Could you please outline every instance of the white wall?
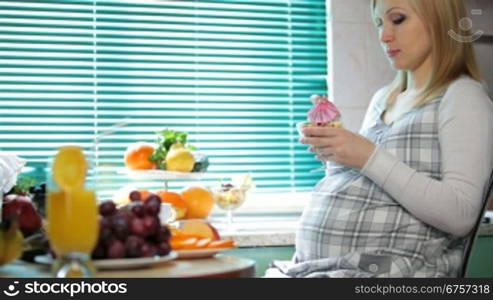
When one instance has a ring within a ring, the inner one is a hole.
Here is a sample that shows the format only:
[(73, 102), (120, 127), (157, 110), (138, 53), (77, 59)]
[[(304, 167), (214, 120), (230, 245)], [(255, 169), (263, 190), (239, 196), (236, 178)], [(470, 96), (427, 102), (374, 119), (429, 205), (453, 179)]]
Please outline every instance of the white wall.
[(387, 59), (379, 44), (377, 34), (371, 19), (369, 0), (327, 0), (328, 53), (328, 59), (329, 73), (328, 84), (330, 91), (329, 96), (340, 109), (345, 127), (355, 131), (359, 130), (367, 108), (372, 96), (379, 88), (388, 83), (393, 79), (395, 71), (391, 69)]
[[(352, 130), (358, 130), (363, 119), (366, 109), (373, 94), (382, 86), (388, 83), (393, 79), (395, 71), (391, 68), (379, 43), (376, 31), (371, 19), (370, 0), (327, 0), (328, 53), (328, 62), (329, 70), (328, 85), (330, 89), (330, 97), (341, 110), (345, 126)], [(472, 15), (473, 28), (482, 30), (493, 35), (493, 0), (465, 0), (469, 9), (482, 9), (482, 15)], [(481, 71), (490, 89), (490, 95), (493, 95), (493, 44), (476, 43), (475, 46)]]
[(465, 0), (466, 7), (471, 14), (472, 9), (473, 10), (481, 9), (481, 14), (473, 14), (470, 16), (473, 23), (473, 29), (478, 30), (483, 30), (486, 34), (493, 35), (493, 0)]
[[(481, 15), (470, 15), (473, 27), (473, 32), (479, 30), (483, 31), (485, 35), (493, 36), (493, 0), (465, 0), (466, 4), (469, 11), (476, 9), (481, 9)], [(482, 75), (489, 88), (489, 94), (493, 99), (493, 42), (483, 43), (475, 42), (475, 47), (477, 58)]]

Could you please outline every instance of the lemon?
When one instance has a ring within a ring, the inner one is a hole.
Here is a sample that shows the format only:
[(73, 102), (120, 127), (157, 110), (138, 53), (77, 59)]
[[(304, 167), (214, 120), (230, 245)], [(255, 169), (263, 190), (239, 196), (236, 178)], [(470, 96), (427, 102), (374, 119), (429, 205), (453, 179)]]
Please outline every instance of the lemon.
[(178, 142), (173, 144), (172, 144), (169, 149), (169, 151), (182, 149), (186, 149), (184, 145), (182, 143)]
[(189, 172), (193, 169), (195, 162), (194, 156), (193, 156), (192, 152), (185, 148), (181, 145), (175, 144), (169, 148), (171, 149), (166, 156), (166, 170), (172, 171), (185, 172)]
[(63, 190), (72, 190), (76, 188), (81, 188), (83, 187), (87, 169), (87, 163), (81, 148), (77, 146), (65, 146), (59, 148), (59, 150), (55, 157), (52, 170), (53, 174), (53, 178), (57, 185)]

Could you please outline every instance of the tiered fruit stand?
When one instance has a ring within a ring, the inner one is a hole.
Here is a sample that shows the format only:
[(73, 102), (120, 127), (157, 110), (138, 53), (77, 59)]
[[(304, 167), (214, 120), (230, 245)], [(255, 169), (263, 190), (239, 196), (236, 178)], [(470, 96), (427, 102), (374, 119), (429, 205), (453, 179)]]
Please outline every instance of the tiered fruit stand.
[(185, 180), (200, 180), (203, 176), (204, 172), (180, 172), (160, 170), (135, 170), (125, 169), (124, 172), (129, 178), (143, 180), (162, 180), (164, 183), (164, 189), (168, 191), (168, 181)]

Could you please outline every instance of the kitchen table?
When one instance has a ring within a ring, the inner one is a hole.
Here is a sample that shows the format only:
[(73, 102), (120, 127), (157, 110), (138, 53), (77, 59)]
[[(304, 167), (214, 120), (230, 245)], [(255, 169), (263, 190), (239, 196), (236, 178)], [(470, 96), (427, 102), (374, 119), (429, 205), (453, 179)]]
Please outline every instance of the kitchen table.
[[(211, 258), (193, 259), (179, 259), (166, 262), (158, 263), (146, 268), (129, 270), (102, 270), (98, 272), (95, 277), (106, 278), (208, 278), (255, 277), (255, 262), (252, 260), (219, 254)], [(20, 278), (47, 277), (51, 277), (49, 266), (25, 262), (19, 260), (4, 266), (0, 266), (0, 277)]]

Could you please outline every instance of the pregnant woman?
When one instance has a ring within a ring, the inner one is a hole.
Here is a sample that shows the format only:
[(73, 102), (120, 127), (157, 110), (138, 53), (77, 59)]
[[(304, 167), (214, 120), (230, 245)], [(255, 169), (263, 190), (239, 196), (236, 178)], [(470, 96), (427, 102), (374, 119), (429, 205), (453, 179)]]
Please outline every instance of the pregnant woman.
[(479, 216), (482, 204), (482, 195), (493, 166), (493, 106), (481, 82), (471, 43), (456, 40), (448, 34), (449, 30), (464, 36), (472, 34), (460, 28), (459, 21), (467, 15), (462, 0), (372, 0), (371, 5), (373, 18), (382, 47), (397, 74), (393, 82), (379, 90), (373, 97), (359, 134), (353, 133), (343, 128), (317, 127), (303, 128), (305, 137), (301, 139), (321, 160), (330, 156), (326, 176), (317, 185), (302, 215), (296, 237), (296, 252), (291, 262), (274, 261), (266, 276), (306, 277), (456, 277), (460, 269), (465, 241)]

